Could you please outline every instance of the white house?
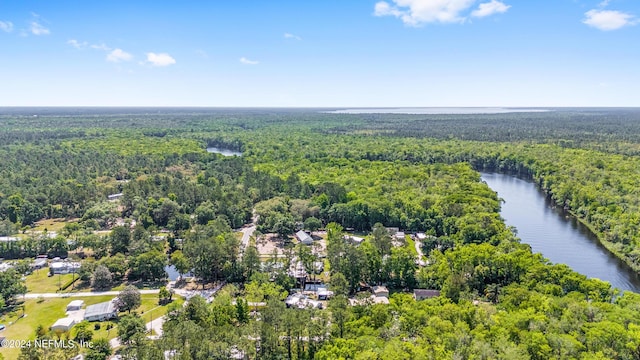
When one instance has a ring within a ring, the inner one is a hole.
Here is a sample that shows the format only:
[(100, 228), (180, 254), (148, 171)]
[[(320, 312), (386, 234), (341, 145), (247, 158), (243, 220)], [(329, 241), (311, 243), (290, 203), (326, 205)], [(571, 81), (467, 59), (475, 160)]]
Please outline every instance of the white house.
[(350, 235), (344, 235), (344, 239), (350, 242), (355, 245), (359, 245), (365, 240), (364, 238)]
[(317, 289), (318, 300), (327, 300), (332, 297), (333, 297), (334, 293), (333, 291), (329, 291), (326, 287), (321, 287)]
[(111, 301), (100, 303), (93, 305), (87, 306), (84, 317), (85, 320), (90, 321), (103, 321), (117, 317), (117, 309), (113, 301)]
[(389, 297), (389, 293), (388, 289), (384, 286), (374, 286), (372, 290), (375, 297), (384, 297), (388, 298)]
[(63, 274), (76, 273), (80, 269), (81, 265), (79, 262), (63, 261), (54, 261), (49, 265), (50, 270), (49, 270), (51, 274)]

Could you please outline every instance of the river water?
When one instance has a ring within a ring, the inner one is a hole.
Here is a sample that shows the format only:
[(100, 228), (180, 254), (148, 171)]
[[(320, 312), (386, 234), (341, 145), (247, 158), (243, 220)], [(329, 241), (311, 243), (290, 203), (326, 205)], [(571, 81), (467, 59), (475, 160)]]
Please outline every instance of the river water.
[(242, 153), (240, 152), (235, 151), (227, 149), (214, 147), (209, 147), (205, 150), (210, 153), (216, 153), (220, 154), (224, 156), (242, 156)]
[(516, 227), (518, 235), (522, 242), (529, 244), (534, 252), (540, 253), (553, 262), (566, 264), (574, 270), (587, 276), (610, 282), (612, 286), (624, 290), (628, 290), (640, 293), (640, 280), (634, 271), (611, 253), (599, 243), (597, 238), (590, 230), (560, 208), (554, 207), (552, 202), (533, 182), (524, 180), (508, 175), (492, 173), (481, 173), (482, 179), (505, 201), (502, 205), (501, 215), (508, 225)]

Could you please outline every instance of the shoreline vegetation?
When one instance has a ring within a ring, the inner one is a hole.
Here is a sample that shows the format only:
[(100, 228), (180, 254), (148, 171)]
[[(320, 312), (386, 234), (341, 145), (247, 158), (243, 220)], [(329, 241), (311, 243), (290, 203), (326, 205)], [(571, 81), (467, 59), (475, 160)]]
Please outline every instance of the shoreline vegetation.
[(589, 230), (597, 239), (598, 243), (604, 247), (618, 259), (624, 262), (624, 264), (637, 273), (637, 276), (640, 276), (640, 264), (630, 263), (626, 256), (615, 248), (612, 243), (604, 240), (604, 235), (596, 230), (594, 226), (578, 215), (573, 209), (569, 208), (562, 204), (557, 203), (549, 189), (546, 189), (540, 184), (544, 182), (544, 178), (537, 179), (531, 174), (530, 170), (523, 172), (497, 171), (489, 169), (476, 169), (481, 172), (488, 171), (504, 175), (515, 176), (521, 179), (532, 182), (538, 190), (542, 191), (548, 199), (552, 201), (554, 206), (559, 208)]

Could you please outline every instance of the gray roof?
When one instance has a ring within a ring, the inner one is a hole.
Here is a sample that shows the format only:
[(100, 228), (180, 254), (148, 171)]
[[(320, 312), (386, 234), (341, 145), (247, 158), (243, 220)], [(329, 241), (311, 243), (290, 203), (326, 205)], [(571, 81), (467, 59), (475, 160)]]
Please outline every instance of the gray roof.
[(60, 326), (69, 327), (73, 326), (76, 322), (76, 320), (70, 317), (64, 317), (66, 318), (61, 318), (56, 321), (51, 327), (56, 327)]
[(73, 300), (66, 306), (69, 307), (80, 307), (84, 305), (84, 301), (82, 300)]
[(414, 294), (415, 296), (432, 298), (430, 297), (436, 297), (440, 296), (440, 292), (439, 290), (427, 289), (414, 289)]
[(100, 303), (93, 305), (87, 306), (85, 313), (85, 318), (89, 318), (91, 317), (110, 314), (116, 311), (115, 306), (111, 300), (107, 302)]
[(301, 230), (297, 232), (296, 235), (301, 242), (306, 243), (312, 243), (313, 241), (312, 237), (308, 234), (302, 230)]

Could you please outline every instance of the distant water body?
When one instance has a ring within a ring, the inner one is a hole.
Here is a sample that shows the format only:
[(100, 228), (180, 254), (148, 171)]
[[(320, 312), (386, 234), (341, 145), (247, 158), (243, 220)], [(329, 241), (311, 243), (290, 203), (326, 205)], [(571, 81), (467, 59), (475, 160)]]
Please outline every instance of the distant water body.
[(419, 107), (415, 108), (362, 108), (344, 109), (331, 111), (327, 111), (324, 113), (343, 114), (423, 114), (427, 115), (448, 114), (454, 115), (458, 114), (462, 115), (467, 114), (501, 114), (510, 113), (533, 112), (547, 112), (552, 110), (544, 109), (520, 108), (481, 107)]

